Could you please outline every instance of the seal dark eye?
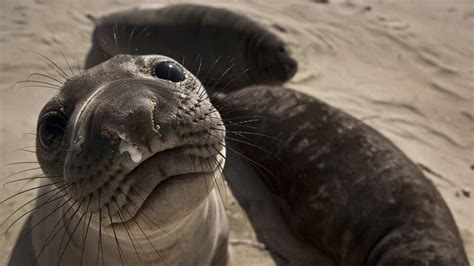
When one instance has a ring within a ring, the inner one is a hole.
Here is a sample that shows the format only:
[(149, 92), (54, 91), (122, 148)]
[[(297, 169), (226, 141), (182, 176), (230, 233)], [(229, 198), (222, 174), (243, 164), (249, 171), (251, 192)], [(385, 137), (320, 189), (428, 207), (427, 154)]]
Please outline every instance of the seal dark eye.
[(48, 149), (54, 148), (59, 146), (62, 140), (66, 126), (66, 118), (62, 115), (58, 113), (52, 113), (48, 114), (41, 120), (38, 131), (38, 135), (39, 141), (42, 147), (47, 150)]
[(162, 62), (155, 65), (154, 68), (154, 72), (155, 76), (161, 79), (173, 81), (171, 82), (179, 82), (185, 80), (184, 70), (179, 65), (175, 63), (170, 61), (165, 61), (167, 62)]

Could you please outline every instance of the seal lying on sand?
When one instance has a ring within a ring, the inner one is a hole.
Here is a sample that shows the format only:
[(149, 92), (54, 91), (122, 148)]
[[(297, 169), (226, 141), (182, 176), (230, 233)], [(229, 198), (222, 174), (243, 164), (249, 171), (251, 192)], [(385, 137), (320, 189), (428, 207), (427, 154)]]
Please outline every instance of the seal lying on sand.
[[(33, 212), (23, 231), (26, 237), (18, 240), (9, 265), (20, 265), (23, 259), (42, 265), (152, 264), (175, 265), (224, 265), (228, 263), (228, 227), (221, 195), (216, 185), (221, 175), (227, 152), (238, 156), (247, 167), (255, 169), (247, 178), (263, 180), (267, 186), (255, 193), (267, 193), (280, 209), (286, 230), (296, 238), (311, 258), (313, 250), (319, 250), (337, 265), (468, 265), (463, 245), (449, 209), (433, 185), (391, 142), (358, 120), (309, 96), (279, 87), (255, 86), (214, 95), (210, 101), (200, 81), (174, 60), (160, 55), (137, 56), (119, 55), (68, 80), (57, 95), (44, 108), (39, 117), (37, 135), (37, 156), (43, 170), (51, 180), (40, 189), (37, 209)], [(262, 239), (276, 239), (256, 223), (263, 219), (271, 223), (276, 217), (262, 217), (262, 212), (248, 211), (249, 218), (259, 230)], [(291, 266), (302, 264), (286, 250), (277, 250)], [(239, 195), (248, 191), (245, 187), (236, 187), (235, 176), (229, 187)]]
[[(245, 156), (260, 172), (260, 176), (272, 191), (291, 231), (307, 244), (316, 247), (339, 265), (468, 265), (462, 241), (452, 215), (441, 196), (434, 186), (410, 160), (388, 140), (377, 132), (351, 116), (316, 99), (302, 93), (279, 87), (253, 86), (238, 91), (229, 96), (217, 98), (214, 103), (223, 115), (224, 121), (233, 121), (226, 124), (227, 138), (238, 152)], [(240, 117), (263, 117), (245, 123), (244, 128)], [(247, 132), (245, 139), (231, 133), (243, 130)]]
[(291, 56), (287, 45), (277, 36), (273, 34), (249, 18), (225, 9), (191, 4), (181, 4), (160, 8), (138, 8), (122, 11), (103, 17), (96, 22), (96, 26), (93, 36), (93, 46), (86, 60), (87, 69), (117, 54), (160, 54), (168, 56), (183, 64), (189, 70), (209, 89), (214, 86), (229, 90), (255, 84), (280, 84), (290, 79), (297, 71), (297, 62)]

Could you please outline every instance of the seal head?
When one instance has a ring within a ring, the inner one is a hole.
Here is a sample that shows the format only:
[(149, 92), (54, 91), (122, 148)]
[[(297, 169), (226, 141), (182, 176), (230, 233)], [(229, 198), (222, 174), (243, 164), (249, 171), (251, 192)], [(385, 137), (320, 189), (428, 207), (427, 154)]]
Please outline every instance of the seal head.
[(37, 156), (43, 170), (48, 176), (62, 177), (65, 189), (73, 202), (81, 203), (79, 208), (86, 212), (95, 212), (104, 210), (112, 216), (120, 214), (122, 220), (128, 220), (139, 212), (148, 197), (159, 184), (165, 181), (180, 180), (181, 193), (188, 193), (184, 201), (182, 196), (170, 194), (168, 199), (185, 204), (173, 206), (161, 200), (154, 203), (155, 216), (165, 224), (185, 215), (207, 197), (215, 174), (222, 165), (224, 129), (219, 114), (210, 103), (202, 86), (196, 78), (172, 59), (162, 56), (138, 56), (120, 55), (67, 81), (60, 93), (45, 106), (39, 117), (37, 134)]
[(282, 83), (292, 78), (296, 74), (298, 67), (297, 61), (291, 56), (291, 52), (286, 44), (278, 38), (271, 38), (274, 36), (269, 36), (259, 44), (256, 54), (257, 55), (256, 62), (257, 67), (260, 73), (269, 84), (277, 84)]

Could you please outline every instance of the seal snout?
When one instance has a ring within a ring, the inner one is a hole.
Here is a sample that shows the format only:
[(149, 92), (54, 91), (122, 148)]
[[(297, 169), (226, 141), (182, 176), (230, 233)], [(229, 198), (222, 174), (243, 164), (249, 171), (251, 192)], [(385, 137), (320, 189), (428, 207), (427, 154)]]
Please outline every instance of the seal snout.
[(281, 83), (286, 81), (292, 78), (296, 73), (298, 69), (298, 65), (296, 60), (292, 57), (289, 48), (283, 43), (274, 39), (269, 39), (261, 45), (258, 51), (257, 61), (257, 65), (260, 71), (266, 78), (265, 82), (270, 83)]
[[(60, 176), (65, 182), (64, 189), (76, 205), (87, 212), (101, 212), (125, 221), (140, 213), (149, 198), (153, 198), (153, 204), (165, 204), (179, 195), (173, 192), (177, 187), (181, 191), (190, 191), (195, 199), (187, 206), (177, 205), (172, 208), (168, 206), (158, 215), (167, 216), (179, 209), (183, 213), (192, 209), (211, 192), (213, 181), (219, 175), (224, 163), (225, 153), (224, 143), (225, 129), (221, 117), (209, 100), (200, 82), (188, 71), (172, 59), (162, 56), (133, 56), (121, 55), (83, 73), (64, 85), (59, 94), (47, 104), (40, 115), (37, 142), (38, 158), (45, 173), (52, 176)], [(175, 186), (173, 190), (166, 190), (169, 185)]]
[(283, 63), (284, 72), (286, 75), (285, 80), (291, 79), (296, 73), (298, 68), (298, 65), (296, 60), (292, 58), (289, 58), (288, 57), (287, 62)]

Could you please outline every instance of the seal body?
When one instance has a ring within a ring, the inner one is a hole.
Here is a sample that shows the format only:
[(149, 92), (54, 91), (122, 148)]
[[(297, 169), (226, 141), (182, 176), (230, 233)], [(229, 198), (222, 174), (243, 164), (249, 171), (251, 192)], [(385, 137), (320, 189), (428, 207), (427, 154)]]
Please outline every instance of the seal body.
[[(469, 265), (459, 233), (451, 213), (441, 196), (434, 186), (406, 156), (387, 139), (355, 118), (312, 97), (285, 88), (262, 86), (252, 86), (216, 100), (225, 121), (231, 121), (226, 124), (228, 139), (237, 146), (234, 150), (259, 171), (262, 179), (272, 191), (291, 230), (303, 241), (317, 248), (339, 265)], [(248, 132), (250, 137), (238, 137), (241, 131)]]
[[(37, 157), (43, 171), (49, 179), (38, 192), (37, 206), (31, 216), (25, 240), (32, 242), (34, 258), (38, 265), (94, 265), (99, 262), (111, 265), (129, 264), (134, 265), (225, 265), (227, 261), (227, 247), (228, 227), (221, 197), (214, 187), (220, 179), (225, 157), (224, 139), (225, 129), (219, 115), (210, 102), (202, 85), (193, 75), (172, 59), (164, 56), (136, 56), (121, 55), (68, 80), (56, 96), (46, 104), (39, 116), (37, 134)], [(10, 265), (21, 265), (21, 256), (13, 256)], [(18, 249), (27, 244), (21, 244), (24, 234), (17, 243)]]
[(196, 76), (209, 89), (218, 87), (229, 90), (253, 84), (278, 84), (289, 80), (295, 73), (297, 69), (297, 63), (291, 56), (287, 45), (278, 37), (249, 18), (226, 9), (190, 4), (181, 4), (160, 8), (136, 8), (111, 14), (99, 19), (96, 25), (93, 36), (93, 45), (86, 61), (86, 68), (91, 67), (117, 54), (160, 54), (168, 56), (180, 62)]

